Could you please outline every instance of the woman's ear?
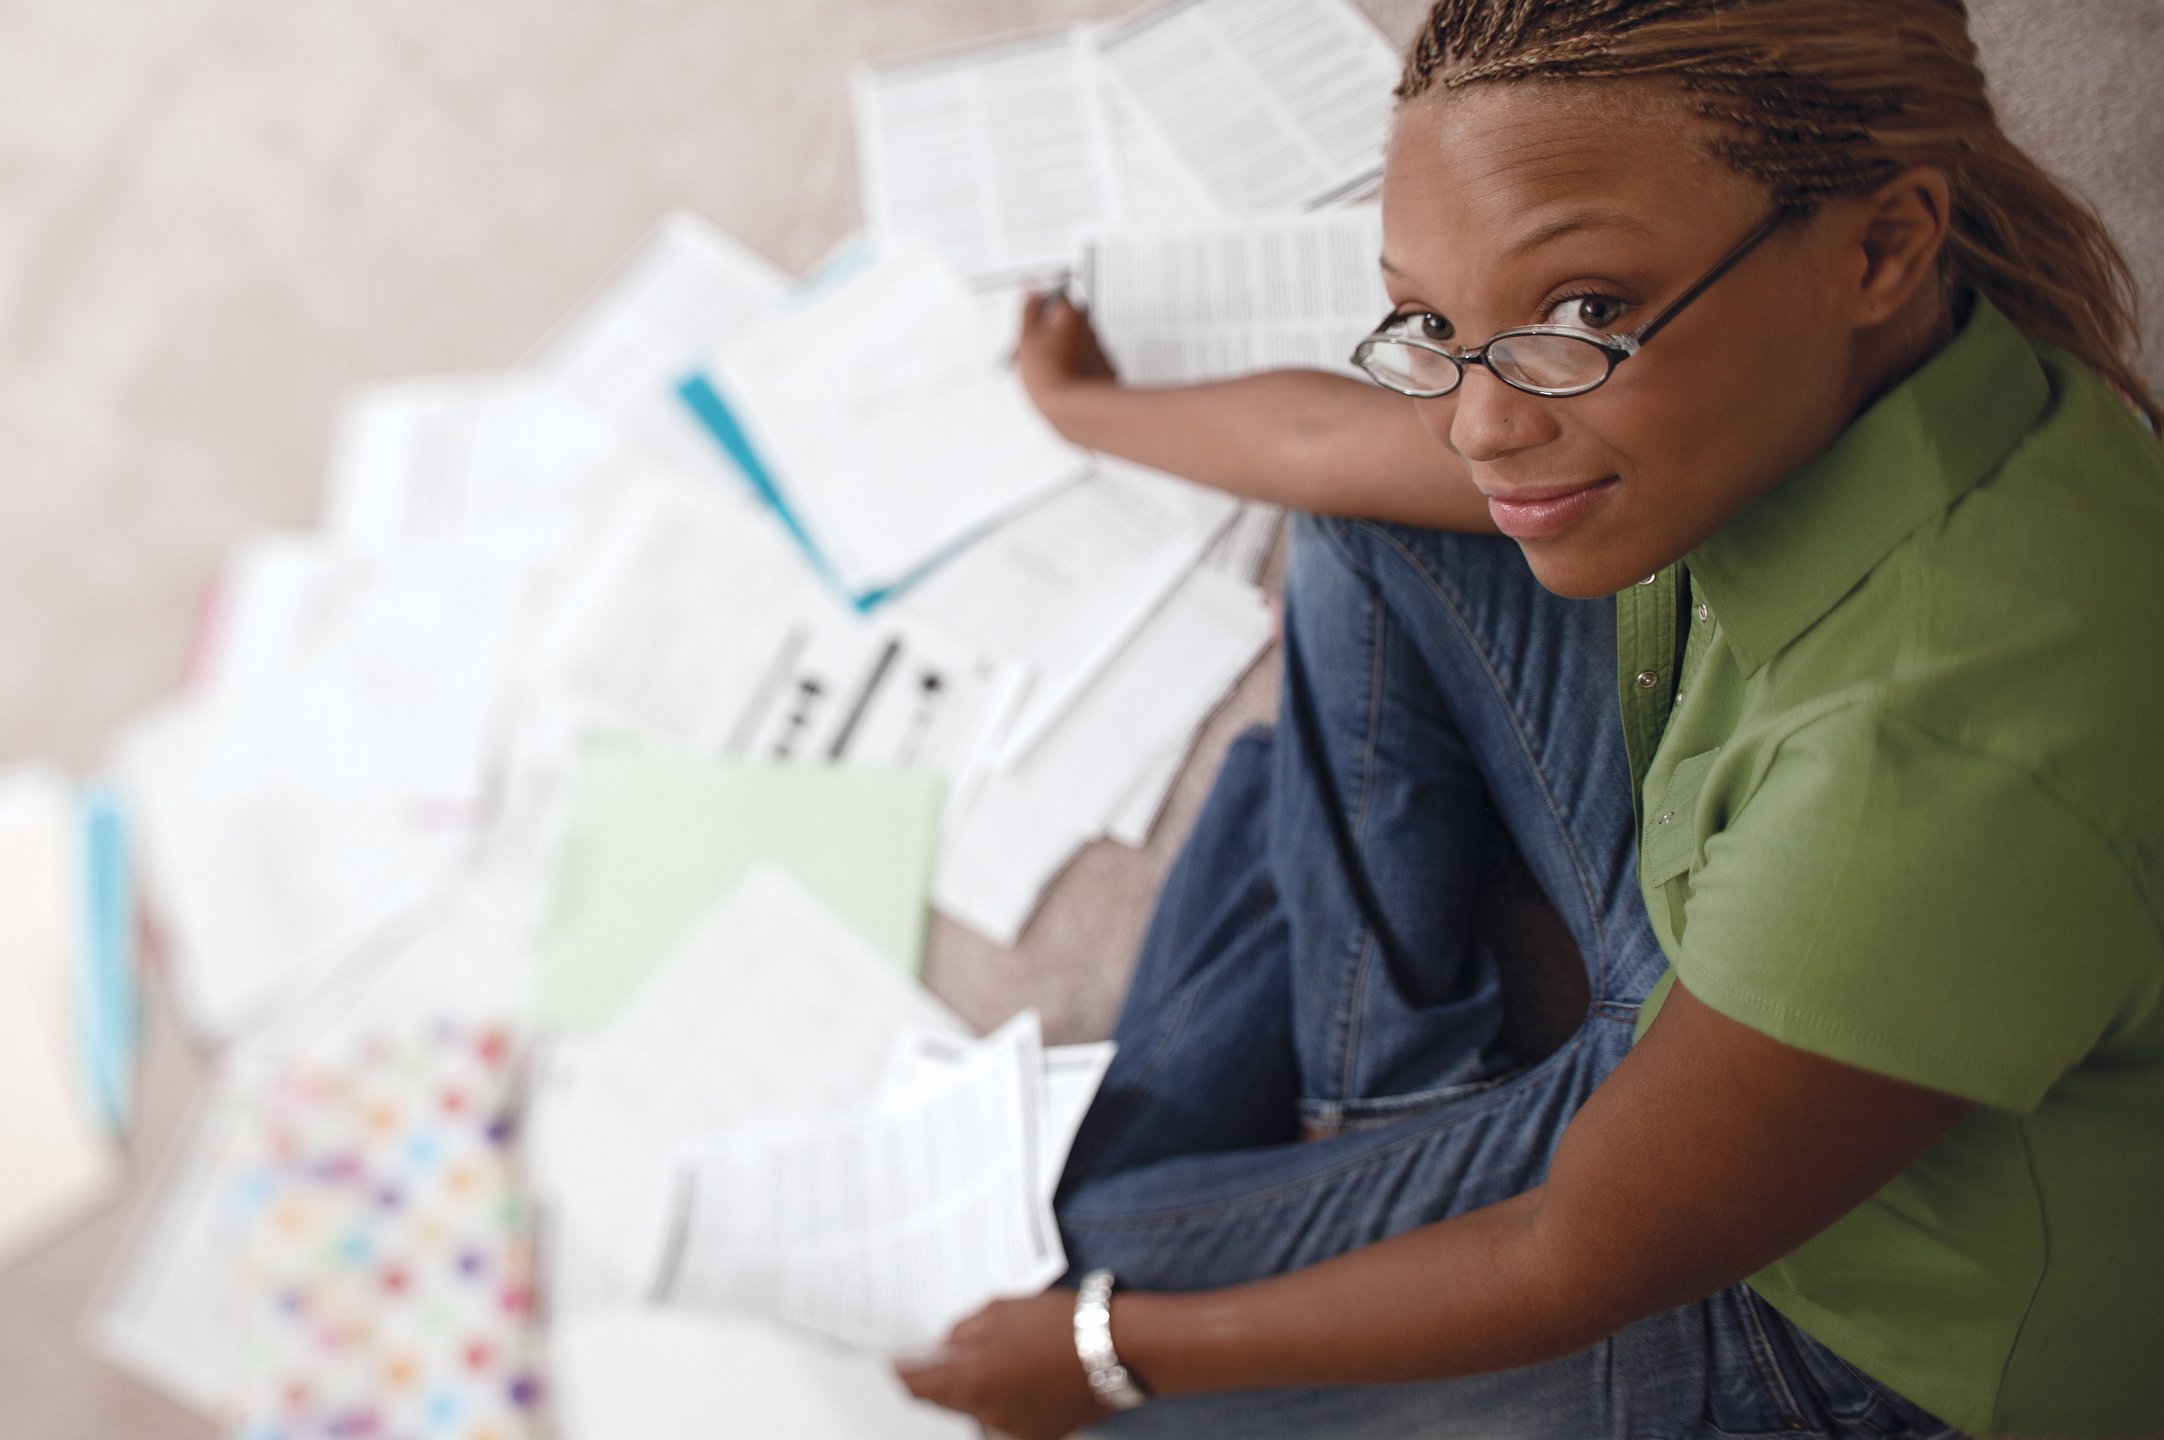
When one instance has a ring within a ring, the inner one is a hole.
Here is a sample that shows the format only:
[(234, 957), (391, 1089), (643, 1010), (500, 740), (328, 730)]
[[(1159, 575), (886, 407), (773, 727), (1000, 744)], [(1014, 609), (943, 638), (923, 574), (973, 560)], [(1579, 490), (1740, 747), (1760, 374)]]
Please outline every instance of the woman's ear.
[(1935, 280), (1952, 213), (1950, 185), (1944, 173), (1936, 167), (1915, 166), (1859, 198), (1855, 242), (1860, 265), (1852, 272), (1857, 278), (1852, 297), (1854, 317), (1861, 326), (1877, 326), (1902, 315), (1922, 285)]

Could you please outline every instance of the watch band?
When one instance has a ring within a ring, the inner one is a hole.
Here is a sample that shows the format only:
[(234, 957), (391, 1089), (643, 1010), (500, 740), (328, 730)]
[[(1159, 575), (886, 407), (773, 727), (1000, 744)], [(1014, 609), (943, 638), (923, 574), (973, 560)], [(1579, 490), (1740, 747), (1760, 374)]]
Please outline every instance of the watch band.
[(1092, 1391), (1100, 1403), (1113, 1410), (1130, 1410), (1144, 1403), (1149, 1397), (1119, 1360), (1110, 1332), (1110, 1298), (1115, 1278), (1110, 1270), (1101, 1268), (1087, 1273), (1080, 1282), (1074, 1309), (1074, 1332), (1076, 1349)]

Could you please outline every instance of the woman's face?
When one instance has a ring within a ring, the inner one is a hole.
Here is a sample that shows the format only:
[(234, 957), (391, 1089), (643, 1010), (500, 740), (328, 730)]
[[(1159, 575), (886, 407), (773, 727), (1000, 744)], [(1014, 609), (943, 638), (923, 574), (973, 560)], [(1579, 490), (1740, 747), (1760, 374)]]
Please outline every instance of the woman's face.
[[(1520, 542), (1537, 577), (1553, 591), (1581, 597), (1615, 592), (1677, 559), (1833, 441), (1853, 412), (1853, 332), (1837, 299), (1850, 262), (1808, 222), (1775, 234), (1712, 286), (1594, 392), (1559, 400), (1522, 393), (1473, 365), (1453, 395), (1414, 401), (1429, 432), (1463, 458), (1500, 528)], [(1531, 324), (1564, 324), (1616, 334), (1639, 329), (1761, 224), (1773, 209), (1765, 190), (1711, 156), (1704, 122), (1680, 98), (1646, 87), (1541, 82), (1474, 86), (1455, 94), (1431, 94), (1400, 107), (1383, 185), (1384, 279), (1400, 313), (1423, 315), (1412, 329), (1457, 350), (1477, 346), (1499, 331)]]

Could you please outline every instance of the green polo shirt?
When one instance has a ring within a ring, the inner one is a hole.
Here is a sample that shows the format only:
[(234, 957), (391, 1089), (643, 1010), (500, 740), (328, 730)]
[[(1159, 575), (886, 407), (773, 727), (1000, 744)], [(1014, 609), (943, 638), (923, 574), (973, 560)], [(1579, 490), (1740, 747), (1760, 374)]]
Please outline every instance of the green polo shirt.
[(1642, 1011), (1641, 1033), (1677, 977), (1706, 1005), (1792, 1046), (1979, 1102), (1979, 1108), (1875, 1196), (1749, 1282), (1768, 1303), (1862, 1371), (1972, 1434), (2126, 1435), (2164, 1427), (2164, 533), (2164, 451), (2106, 385), (2061, 351), (2030, 343), (1981, 298), (1956, 340), (1856, 421), (1835, 445), (1671, 569), (1617, 598), (1622, 712), (1639, 797), (1640, 886), (1671, 969)]

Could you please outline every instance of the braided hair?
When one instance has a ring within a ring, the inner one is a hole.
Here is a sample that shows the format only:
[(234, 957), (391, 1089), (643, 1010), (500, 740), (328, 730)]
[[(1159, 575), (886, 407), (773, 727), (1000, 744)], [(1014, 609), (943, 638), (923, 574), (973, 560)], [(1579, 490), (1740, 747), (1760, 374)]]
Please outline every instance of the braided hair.
[(1914, 164), (1936, 165), (1948, 175), (1955, 205), (1940, 271), (1949, 297), (1967, 289), (1986, 295), (2023, 334), (2073, 353), (2163, 423), (2164, 411), (2127, 358), (2135, 332), (2135, 286), (2123, 256), (2096, 215), (2003, 135), (1989, 98), (1962, 0), (1438, 0), (1417, 36), (1396, 92), (1400, 100), (1519, 80), (1652, 81), (1675, 85), (1716, 129), (1715, 152), (1730, 166), (1764, 185), (1779, 206), (1807, 214), (1829, 197), (1865, 193)]

